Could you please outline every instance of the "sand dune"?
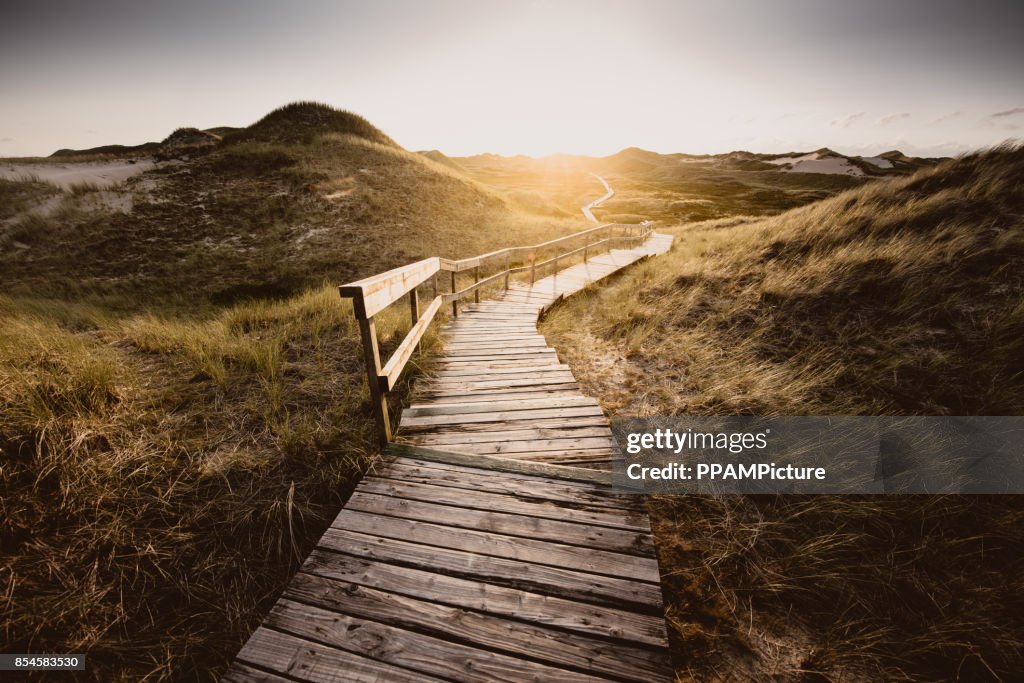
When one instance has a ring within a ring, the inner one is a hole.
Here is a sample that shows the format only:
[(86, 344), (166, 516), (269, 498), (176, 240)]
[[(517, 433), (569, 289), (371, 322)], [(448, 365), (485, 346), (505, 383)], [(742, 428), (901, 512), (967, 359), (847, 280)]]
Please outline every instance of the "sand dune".
[(62, 163), (0, 163), (0, 178), (12, 180), (34, 177), (61, 187), (67, 189), (76, 184), (89, 183), (102, 188), (108, 188), (131, 177), (156, 167), (157, 163), (150, 159), (128, 160), (120, 159), (104, 162)]

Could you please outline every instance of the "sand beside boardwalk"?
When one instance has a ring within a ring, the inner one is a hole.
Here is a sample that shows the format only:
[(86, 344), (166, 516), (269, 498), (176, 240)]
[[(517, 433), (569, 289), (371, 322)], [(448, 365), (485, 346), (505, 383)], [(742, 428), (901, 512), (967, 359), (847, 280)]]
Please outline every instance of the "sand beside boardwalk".
[(68, 163), (64, 162), (8, 163), (0, 160), (0, 179), (17, 180), (35, 177), (42, 181), (51, 183), (67, 190), (73, 185), (83, 183), (90, 183), (102, 188), (108, 188), (133, 176), (155, 168), (157, 163), (149, 158), (129, 160), (125, 159), (96, 162)]

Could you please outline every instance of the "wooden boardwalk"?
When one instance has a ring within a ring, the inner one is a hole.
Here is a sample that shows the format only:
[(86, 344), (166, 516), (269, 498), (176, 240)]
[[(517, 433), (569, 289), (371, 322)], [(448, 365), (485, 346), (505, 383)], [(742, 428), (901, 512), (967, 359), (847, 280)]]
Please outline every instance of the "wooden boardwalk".
[(568, 366), (560, 363), (556, 354), (536, 328), (538, 314), (560, 297), (568, 295), (639, 260), (668, 251), (673, 237), (656, 233), (636, 249), (612, 251), (538, 281), (534, 286), (513, 286), (498, 299), (470, 306), (444, 326), (445, 350), (438, 363), (437, 377), (417, 383), (412, 405), (402, 412), (397, 441), (449, 451), (503, 456), (522, 460), (609, 469), (615, 445), (608, 424), (597, 400), (583, 395)]
[(448, 341), (437, 376), (419, 385), (414, 404), (402, 414), (397, 440), (363, 480), (265, 621), (244, 646), (224, 681), (671, 681), (657, 559), (641, 498), (611, 494), (607, 472), (614, 447), (608, 424), (596, 402), (583, 396), (569, 371), (536, 331), (537, 313), (557, 299), (638, 260), (668, 250), (672, 238), (655, 234), (637, 249), (615, 250), (526, 287), (513, 287), (502, 298), (469, 307), (443, 329)]

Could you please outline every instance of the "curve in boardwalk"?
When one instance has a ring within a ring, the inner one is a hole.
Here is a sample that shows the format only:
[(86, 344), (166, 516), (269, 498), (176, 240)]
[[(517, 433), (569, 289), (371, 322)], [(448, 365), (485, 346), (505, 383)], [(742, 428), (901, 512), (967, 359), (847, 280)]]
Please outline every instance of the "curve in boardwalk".
[(501, 298), (471, 306), (444, 328), (448, 343), (437, 376), (420, 384), (414, 404), (403, 413), (397, 440), (364, 478), (260, 628), (249, 639), (223, 680), (231, 681), (671, 681), (658, 564), (642, 499), (611, 494), (607, 468), (612, 452), (611, 432), (597, 403), (581, 393), (571, 373), (535, 329), (538, 313), (554, 301), (636, 261), (668, 250), (672, 238), (655, 234), (637, 249), (615, 250), (528, 286), (511, 287)]
[(599, 198), (582, 207), (581, 210), (585, 218), (591, 222), (598, 223), (597, 218), (593, 215), (592, 210), (608, 199), (614, 196), (615, 192), (603, 177), (594, 173), (590, 174), (595, 177), (605, 188), (606, 194)]
[(583, 395), (568, 366), (560, 363), (556, 354), (536, 328), (538, 314), (560, 297), (573, 294), (589, 284), (642, 259), (668, 251), (673, 237), (655, 233), (641, 247), (625, 250), (614, 250), (540, 280), (534, 286), (515, 285), (497, 299), (472, 306), (444, 326), (445, 350), (438, 363), (436, 377), (418, 383), (411, 406), (403, 411), (397, 438), (400, 442), (452, 451), (507, 457), (521, 460), (609, 469), (614, 446), (608, 423), (596, 400)]

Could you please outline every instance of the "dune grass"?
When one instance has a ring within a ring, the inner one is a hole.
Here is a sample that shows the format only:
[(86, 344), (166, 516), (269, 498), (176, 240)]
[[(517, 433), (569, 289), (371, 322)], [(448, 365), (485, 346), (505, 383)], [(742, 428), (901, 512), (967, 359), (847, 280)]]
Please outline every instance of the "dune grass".
[[(572, 366), (585, 391), (598, 397), (607, 410), (621, 414), (901, 415), (1024, 414), (1024, 188), (1024, 149), (1004, 147), (952, 161), (908, 178), (876, 183), (765, 220), (736, 219), (679, 227), (674, 251), (622, 274), (616, 282), (570, 301), (547, 316), (542, 330)], [(653, 498), (652, 519), (665, 568), (668, 609), (680, 677), (685, 680), (1013, 680), (1024, 667), (1024, 504), (1016, 497), (854, 497), (850, 496), (704, 497)]]
[[(121, 190), (133, 194), (131, 214), (84, 211), (75, 216), (35, 216), (27, 252), (0, 251), (0, 283), (9, 294), (81, 301), (122, 299), (126, 309), (175, 307), (188, 310), (252, 298), (289, 296), (319, 284), (327, 276), (340, 283), (433, 255), (460, 258), (518, 241), (533, 243), (585, 227), (582, 217), (561, 217), (526, 210), (502, 194), (433, 161), (390, 145), (349, 134), (328, 133), (301, 144), (255, 141), (233, 143), (179, 165), (171, 165), (131, 178)], [(9, 232), (0, 228), (0, 241)]]
[(59, 193), (59, 189), (52, 185), (44, 182), (33, 176), (12, 180), (0, 178), (0, 221), (13, 219), (33, 207), (46, 198)]
[[(0, 298), (0, 474), (3, 563), (0, 569), (0, 631), (4, 651), (89, 652), (89, 676), (95, 680), (213, 680), (261, 618), (337, 510), (376, 450), (354, 317), (333, 287), (325, 286), (286, 300), (244, 302), (201, 319), (175, 314), (113, 315), (102, 307)], [(390, 311), (382, 315), (382, 348), (389, 353), (409, 323)]]
[[(295, 140), (236, 139), (196, 157), (133, 178), (120, 189), (134, 196), (130, 214), (78, 205), (79, 196), (66, 191), (57, 212), (27, 216), (24, 212), (51, 190), (36, 184), (0, 184), (1, 204), (10, 217), (0, 234), (0, 442), (0, 652), (87, 652), (90, 681), (216, 680), (273, 603), (378, 450), (358, 333), (350, 305), (338, 297), (335, 285), (431, 255), (459, 258), (519, 242), (532, 243), (578, 229), (580, 222), (526, 212), (501, 194), (424, 157), (338, 127), (330, 114), (327, 133), (313, 120), (314, 133)], [(376, 316), (382, 354), (391, 354), (409, 325), (406, 301)], [(403, 377), (406, 383), (429, 361), (430, 334)], [(392, 396), (396, 409), (405, 396), (405, 383)], [(6, 249), (17, 238), (26, 248)], [(286, 126), (278, 114), (269, 123)]]

